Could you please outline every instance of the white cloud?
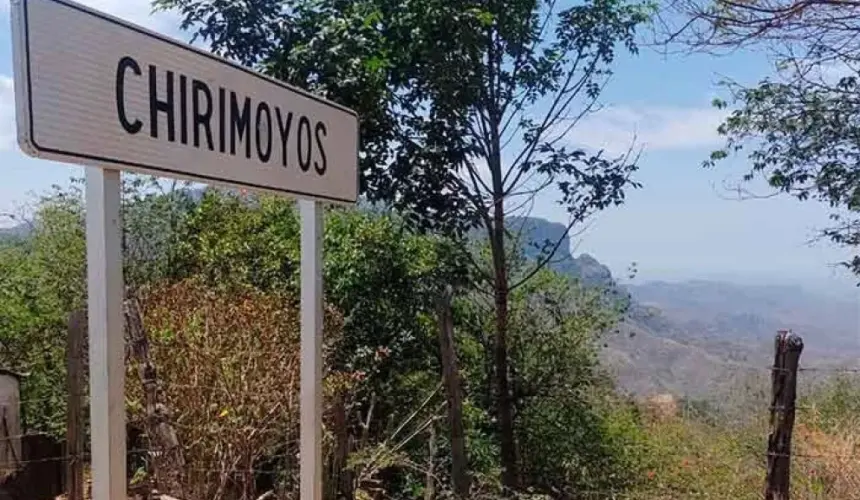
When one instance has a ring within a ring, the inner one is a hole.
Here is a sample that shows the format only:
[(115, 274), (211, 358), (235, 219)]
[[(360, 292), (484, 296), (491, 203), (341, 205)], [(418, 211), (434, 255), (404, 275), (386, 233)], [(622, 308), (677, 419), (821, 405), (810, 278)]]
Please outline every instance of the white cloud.
[(153, 14), (151, 2), (147, 0), (77, 0), (82, 4), (131, 22), (168, 35), (174, 35), (178, 33), (179, 19), (176, 15), (170, 12), (159, 12)]
[(14, 90), (12, 77), (0, 75), (0, 151), (8, 151), (14, 148), (16, 140), (15, 116)]
[(823, 83), (829, 85), (837, 85), (842, 78), (852, 76), (857, 76), (858, 72), (857, 68), (844, 62), (838, 61), (834, 61), (812, 68), (810, 77), (819, 80)]
[(708, 107), (642, 106), (613, 106), (605, 108), (586, 117), (568, 134), (568, 140), (576, 145), (603, 150), (617, 155), (626, 152), (631, 146), (649, 151), (661, 151), (684, 150), (713, 146), (721, 142), (716, 129), (727, 114), (724, 110)]
[[(153, 14), (151, 0), (76, 0), (81, 4), (130, 22), (167, 35), (176, 36), (179, 32), (179, 17), (171, 12), (160, 12)], [(9, 8), (9, 2), (5, 1), (0, 4), (0, 12), (7, 16)]]

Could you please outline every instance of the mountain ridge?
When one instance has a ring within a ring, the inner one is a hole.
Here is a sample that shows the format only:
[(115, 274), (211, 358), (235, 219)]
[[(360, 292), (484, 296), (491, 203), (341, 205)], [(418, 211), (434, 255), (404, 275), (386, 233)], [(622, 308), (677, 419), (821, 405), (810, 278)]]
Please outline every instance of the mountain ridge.
[(606, 266), (588, 254), (574, 256), (563, 225), (536, 218), (513, 220), (523, 228), (527, 236), (525, 255), (533, 259), (545, 241), (563, 239), (551, 266), (556, 271), (578, 279), (587, 286), (608, 286), (630, 298), (629, 310), (614, 333), (606, 337), (601, 356), (622, 390), (641, 395), (657, 392), (670, 392), (677, 396), (712, 399), (722, 398), (746, 379), (759, 377), (772, 360), (773, 337), (779, 329), (789, 328), (805, 336), (807, 344), (803, 360), (816, 364), (845, 363), (860, 354), (860, 306), (849, 299), (841, 301), (811, 292), (798, 285), (744, 285), (730, 282), (695, 279), (677, 282), (659, 281), (618, 284)]

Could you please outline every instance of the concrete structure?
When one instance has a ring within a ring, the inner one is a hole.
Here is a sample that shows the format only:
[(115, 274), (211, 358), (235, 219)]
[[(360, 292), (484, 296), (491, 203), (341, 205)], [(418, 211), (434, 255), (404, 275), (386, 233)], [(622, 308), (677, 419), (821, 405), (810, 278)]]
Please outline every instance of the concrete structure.
[(21, 426), (20, 395), (20, 386), (21, 376), (11, 371), (0, 368), (0, 478), (18, 469), (22, 455), (21, 438), (22, 430)]

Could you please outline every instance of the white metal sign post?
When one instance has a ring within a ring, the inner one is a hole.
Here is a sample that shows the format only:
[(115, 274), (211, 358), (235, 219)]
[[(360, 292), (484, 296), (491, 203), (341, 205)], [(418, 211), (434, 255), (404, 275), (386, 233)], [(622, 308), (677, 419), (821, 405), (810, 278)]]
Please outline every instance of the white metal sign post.
[(39, 158), (87, 165), (87, 234), (93, 476), (93, 500), (114, 500), (125, 497), (125, 421), (123, 378), (123, 292), (120, 209), (120, 171), (159, 175), (300, 197), (302, 224), (301, 307), (301, 499), (321, 499), (321, 371), (322, 299), (321, 250), (322, 220), (320, 202), (352, 204), (358, 196), (358, 119), (352, 111), (192, 47), (67, 0), (11, 0), (18, 141), (23, 152)]
[(90, 378), (91, 450), (93, 475), (92, 498), (125, 498), (126, 479), (126, 446), (124, 382), (123, 287), (121, 240), (120, 200), (121, 184), (120, 171), (88, 167), (86, 173), (86, 220)]
[(300, 490), (302, 500), (322, 500), (322, 456), (321, 452), (322, 432), (322, 384), (322, 330), (323, 322), (322, 283), (322, 263), (321, 254), (323, 225), (322, 212), (317, 202), (300, 199), (301, 231), (301, 319), (300, 428)]

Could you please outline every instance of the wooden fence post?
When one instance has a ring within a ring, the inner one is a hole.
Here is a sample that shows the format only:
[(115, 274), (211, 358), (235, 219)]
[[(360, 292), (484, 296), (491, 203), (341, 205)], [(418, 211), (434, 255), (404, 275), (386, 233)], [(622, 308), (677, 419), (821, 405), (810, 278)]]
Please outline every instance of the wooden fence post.
[(87, 315), (85, 311), (76, 311), (71, 313), (68, 321), (66, 353), (67, 359), (67, 412), (66, 451), (67, 459), (65, 473), (65, 488), (68, 500), (84, 500), (83, 470), (84, 437), (84, 411), (83, 396), (86, 383), (84, 369), (85, 363), (84, 358), (87, 327)]
[(156, 369), (150, 356), (147, 333), (144, 327), (141, 308), (137, 298), (132, 291), (128, 291), (124, 306), (125, 328), (129, 355), (138, 363), (138, 373), (143, 390), (144, 407), (146, 416), (145, 421), (146, 432), (150, 446), (155, 448), (155, 453), (151, 455), (157, 488), (182, 496), (182, 489), (185, 482), (185, 463), (183, 450), (180, 444), (167, 407), (158, 401), (158, 385)]
[(789, 331), (779, 331), (775, 340), (775, 356), (772, 371), (772, 393), (770, 425), (771, 430), (768, 441), (767, 464), (767, 477), (765, 493), (765, 500), (788, 500), (790, 493), (790, 476), (791, 442), (795, 416), (796, 387), (799, 358), (803, 348), (802, 338)]

